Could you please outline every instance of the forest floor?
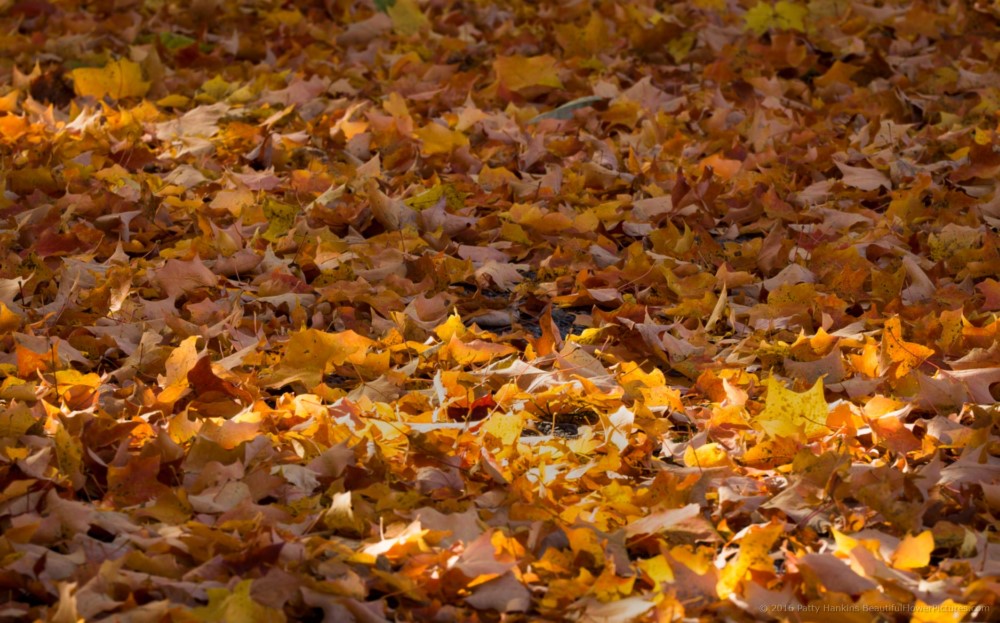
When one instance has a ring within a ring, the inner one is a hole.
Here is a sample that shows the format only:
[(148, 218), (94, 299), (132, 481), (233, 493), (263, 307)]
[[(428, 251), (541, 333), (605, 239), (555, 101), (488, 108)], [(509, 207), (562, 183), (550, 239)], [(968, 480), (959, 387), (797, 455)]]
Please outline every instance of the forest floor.
[(995, 2), (791, 0), (489, 2), (441, 0), (289, 2), (0, 0), (0, 618), (56, 621), (751, 621), (981, 621), (996, 618), (1000, 585), (1000, 237), (1000, 72), (1000, 10)]

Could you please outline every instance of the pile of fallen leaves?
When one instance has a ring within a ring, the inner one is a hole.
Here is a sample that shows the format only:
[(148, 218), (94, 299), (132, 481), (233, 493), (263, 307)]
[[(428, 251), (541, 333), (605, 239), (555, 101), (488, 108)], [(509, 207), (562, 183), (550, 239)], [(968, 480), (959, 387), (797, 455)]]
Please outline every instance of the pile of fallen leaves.
[(90, 2), (3, 0), (0, 30), (0, 617), (60, 621), (455, 621), (986, 620), (1000, 593), (1000, 393), (1000, 135), (1000, 10), (991, 2), (742, 0), (509, 2), (504, 0)]

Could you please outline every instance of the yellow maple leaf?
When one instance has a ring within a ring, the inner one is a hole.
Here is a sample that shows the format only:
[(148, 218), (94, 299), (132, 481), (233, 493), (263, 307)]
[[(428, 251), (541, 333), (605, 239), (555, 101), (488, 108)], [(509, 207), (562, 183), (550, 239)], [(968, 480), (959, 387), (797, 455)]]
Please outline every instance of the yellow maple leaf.
[(450, 154), (454, 149), (469, 145), (469, 139), (461, 132), (450, 129), (440, 124), (432, 122), (425, 127), (415, 130), (414, 134), (422, 143), (422, 150), (423, 155)]
[(189, 336), (170, 353), (165, 364), (165, 374), (157, 379), (163, 390), (157, 397), (158, 401), (163, 404), (171, 404), (177, 401), (189, 388), (188, 373), (194, 366), (200, 357), (197, 347), (199, 336)]
[(880, 367), (883, 372), (892, 369), (891, 376), (894, 380), (898, 380), (906, 376), (926, 359), (934, 354), (934, 350), (917, 343), (903, 341), (901, 324), (898, 317), (892, 317), (886, 321), (883, 332), (880, 355)]
[(500, 412), (497, 412), (490, 415), (480, 428), (483, 435), (491, 435), (501, 443), (503, 447), (509, 447), (513, 445), (521, 435), (523, 428), (523, 419), (520, 414), (516, 414)]
[(80, 486), (84, 481), (82, 474), (82, 468), (83, 448), (78, 437), (70, 433), (60, 422), (54, 434), (55, 441), (56, 461), (61, 473), (74, 481), (75, 486)]
[(457, 312), (453, 312), (446, 321), (435, 328), (434, 331), (438, 338), (443, 342), (449, 342), (455, 336), (461, 337), (465, 335), (467, 330), (460, 316)]
[(261, 235), (266, 240), (272, 242), (276, 242), (285, 236), (291, 229), (300, 210), (297, 206), (269, 199), (263, 205), (263, 211), (268, 223), (268, 229)]
[(689, 445), (685, 451), (683, 459), (685, 466), (690, 467), (694, 467), (707, 468), (727, 465), (729, 462), (728, 454), (723, 446), (717, 443), (708, 443), (701, 446), (696, 449)]
[(805, 18), (808, 14), (808, 10), (805, 6), (785, 0), (781, 0), (772, 6), (767, 3), (760, 1), (747, 12), (744, 17), (747, 29), (757, 35), (761, 35), (772, 29), (794, 30), (800, 32), (805, 32)]
[(239, 582), (231, 591), (225, 588), (210, 588), (206, 590), (209, 600), (208, 605), (193, 609), (192, 613), (197, 620), (207, 623), (237, 621), (252, 623), (261, 622), (284, 622), (286, 618), (283, 612), (263, 605), (254, 601), (251, 595), (251, 587), (253, 580), (247, 579)]
[(396, 0), (386, 11), (392, 21), (394, 30), (399, 33), (405, 35), (413, 35), (420, 31), (424, 26), (428, 24), (428, 19), (414, 0)]
[(451, 184), (439, 184), (415, 196), (409, 198), (404, 201), (405, 204), (418, 211), (433, 207), (443, 199), (447, 208), (454, 210), (459, 210), (465, 206), (463, 195)]
[(717, 586), (718, 595), (722, 599), (728, 598), (751, 569), (764, 570), (773, 570), (773, 564), (769, 553), (772, 547), (783, 532), (784, 528), (781, 523), (771, 523), (763, 526), (757, 525), (750, 526), (739, 540), (739, 553), (722, 571)]
[(500, 84), (508, 90), (517, 92), (534, 87), (540, 87), (563, 88), (557, 72), (557, 61), (554, 57), (547, 55), (541, 56), (527, 57), (521, 56), (501, 57), (496, 59), (494, 66)]
[(81, 96), (91, 96), (99, 99), (108, 96), (114, 99), (120, 99), (130, 97), (142, 97), (149, 91), (150, 82), (143, 80), (142, 71), (139, 64), (127, 59), (121, 59), (110, 62), (102, 68), (82, 68), (74, 69), (71, 74), (77, 94)]
[(973, 605), (957, 603), (949, 598), (938, 604), (928, 604), (918, 599), (914, 605), (911, 623), (957, 623), (965, 619), (969, 612), (973, 610)]
[(795, 392), (784, 387), (773, 375), (767, 382), (767, 393), (764, 410), (755, 417), (752, 422), (755, 428), (764, 432), (772, 437), (786, 437), (805, 441), (829, 431), (827, 425), (828, 407), (825, 400), (822, 379), (818, 379), (811, 389), (802, 393)]
[(21, 93), (20, 89), (14, 89), (0, 97), (0, 112), (8, 113), (12, 113), (16, 111), (18, 107), (18, 99)]
[(918, 535), (907, 535), (901, 542), (892, 556), (892, 565), (900, 569), (918, 569), (929, 565), (931, 553), (935, 547), (933, 535), (929, 529)]
[(300, 381), (311, 389), (320, 383), (329, 366), (350, 363), (354, 365), (364, 365), (369, 349), (375, 342), (350, 330), (337, 333), (329, 333), (315, 329), (306, 329), (293, 334), (285, 346), (285, 354), (280, 364), (268, 380), (270, 387)]
[(471, 340), (467, 343), (453, 336), (448, 343), (444, 344), (439, 353), (440, 360), (453, 362), (462, 365), (470, 365), (487, 363), (496, 358), (510, 355), (515, 353), (516, 349), (506, 344), (499, 344), (476, 339)]
[(780, 0), (775, 6), (776, 23), (778, 28), (803, 32), (805, 31), (804, 19), (808, 14), (808, 10), (805, 6), (785, 0)]
[(673, 583), (675, 578), (674, 573), (667, 559), (662, 553), (652, 558), (639, 560), (636, 565), (640, 573), (656, 587), (664, 583)]
[(9, 333), (15, 331), (21, 327), (22, 320), (20, 316), (9, 309), (4, 303), (0, 302), (0, 333)]

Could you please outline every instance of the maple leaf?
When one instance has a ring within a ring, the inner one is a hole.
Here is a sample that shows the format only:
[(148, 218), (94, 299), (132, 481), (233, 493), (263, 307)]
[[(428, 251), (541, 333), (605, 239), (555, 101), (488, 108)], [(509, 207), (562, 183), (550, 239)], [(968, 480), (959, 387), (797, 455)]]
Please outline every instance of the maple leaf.
[(837, 162), (837, 166), (842, 171), (842, 181), (848, 186), (867, 191), (871, 191), (881, 187), (891, 190), (892, 186), (891, 181), (883, 174), (877, 170), (860, 167), (856, 167)]
[(725, 598), (734, 592), (749, 571), (755, 569), (770, 571), (774, 568), (769, 554), (772, 547), (785, 530), (780, 523), (770, 523), (765, 525), (750, 525), (737, 536), (739, 547), (735, 559), (727, 564), (723, 570), (717, 588), (720, 597)]
[[(0, 95), (0, 287), (0, 505), (4, 510), (4, 613), (19, 620), (169, 619), (366, 621), (522, 618), (585, 621), (789, 618), (789, 613), (834, 612), (859, 620), (902, 603), (915, 621), (958, 621), (997, 603), (991, 583), (1000, 566), (988, 539), (999, 500), (995, 401), (1000, 380), (1000, 203), (995, 46), (982, 24), (998, 12), (982, 3), (938, 12), (919, 4), (840, 0), (662, 3), (506, 3), (467, 10), (421, 0), (260, 5), (199, 0), (186, 11), (153, 11), (132, 2), (104, 12), (28, 0), (0, 12), (9, 77)], [(83, 32), (114, 33), (127, 59), (90, 46)]]
[(292, 334), (285, 346), (284, 355), (279, 365), (269, 376), (267, 382), (269, 386), (275, 387), (299, 381), (311, 388), (319, 384), (330, 366), (340, 366), (348, 363), (356, 365), (364, 364), (366, 355), (374, 342), (352, 331), (337, 333), (329, 333), (313, 329), (305, 329)]
[(787, 388), (772, 375), (767, 381), (767, 391), (764, 410), (751, 419), (755, 427), (773, 437), (784, 437), (804, 442), (811, 438), (830, 432), (826, 423), (829, 409), (825, 399), (822, 379), (818, 379), (810, 389), (803, 393), (795, 392)]
[(931, 553), (935, 547), (933, 533), (928, 530), (914, 536), (908, 535), (904, 538), (892, 556), (892, 566), (903, 569), (913, 569), (927, 566), (930, 561)]
[(139, 64), (127, 59), (112, 60), (101, 68), (80, 68), (72, 70), (70, 74), (73, 80), (75, 89), (78, 95), (95, 97), (99, 99), (107, 96), (116, 99), (145, 96), (150, 88), (150, 82), (144, 81), (141, 68)]
[(252, 580), (248, 579), (238, 582), (232, 590), (224, 588), (210, 588), (206, 590), (209, 600), (208, 605), (192, 609), (192, 614), (200, 621), (207, 623), (223, 623), (235, 621), (247, 621), (253, 623), (272, 621), (282, 622), (287, 620), (282, 612), (257, 603), (251, 595)]
[(556, 58), (546, 55), (529, 57), (517, 56), (501, 57), (495, 60), (494, 67), (499, 83), (505, 88), (514, 92), (521, 92), (535, 87), (562, 88), (562, 83), (558, 75)]
[(381, 10), (385, 11), (392, 20), (394, 30), (404, 35), (414, 35), (428, 24), (428, 20), (414, 0), (395, 0), (391, 2), (381, 0), (377, 6)]
[(757, 35), (761, 35), (771, 29), (783, 29), (804, 32), (805, 28), (804, 18), (808, 15), (808, 8), (800, 4), (786, 0), (780, 0), (773, 5), (763, 1), (759, 1), (747, 11), (744, 17), (747, 29)]
[(453, 150), (470, 145), (468, 139), (463, 133), (456, 130), (452, 130), (441, 124), (432, 122), (422, 128), (415, 130), (414, 134), (422, 143), (422, 153), (427, 155), (444, 154), (450, 154)]
[(898, 317), (891, 317), (885, 324), (880, 352), (880, 367), (885, 371), (890, 371), (892, 378), (901, 379), (907, 375), (929, 357), (934, 354), (934, 350), (920, 344), (904, 341), (902, 335), (902, 326)]

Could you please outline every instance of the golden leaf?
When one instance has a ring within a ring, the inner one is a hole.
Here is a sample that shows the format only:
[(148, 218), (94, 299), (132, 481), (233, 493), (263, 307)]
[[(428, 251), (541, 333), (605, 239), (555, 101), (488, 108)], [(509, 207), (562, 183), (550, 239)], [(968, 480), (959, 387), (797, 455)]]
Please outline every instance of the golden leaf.
[(495, 60), (494, 67), (500, 84), (505, 88), (511, 91), (518, 92), (534, 87), (562, 88), (562, 83), (558, 76), (557, 61), (554, 57), (547, 55), (528, 57), (521, 56), (501, 57)]
[(930, 562), (931, 553), (935, 546), (933, 534), (930, 530), (926, 530), (918, 535), (907, 535), (901, 542), (892, 556), (892, 565), (900, 569), (915, 569), (926, 567)]
[(902, 379), (929, 357), (934, 354), (934, 350), (917, 343), (903, 341), (901, 324), (898, 317), (892, 317), (886, 321), (883, 332), (880, 355), (880, 367), (883, 372), (891, 370), (891, 377), (896, 380)]
[(766, 570), (773, 570), (773, 564), (769, 552), (784, 530), (782, 523), (771, 523), (763, 526), (757, 525), (750, 526), (739, 540), (739, 552), (734, 560), (730, 561), (722, 571), (717, 587), (719, 597), (725, 599), (729, 597), (751, 569)]
[(818, 379), (811, 389), (803, 393), (795, 392), (784, 387), (773, 375), (767, 382), (767, 392), (764, 410), (751, 420), (754, 427), (773, 437), (787, 437), (805, 441), (829, 431), (826, 423), (828, 412), (828, 406), (825, 400), (822, 379)]
[(329, 333), (314, 329), (306, 329), (293, 334), (285, 346), (285, 353), (281, 363), (268, 380), (269, 386), (278, 386), (298, 381), (311, 388), (320, 383), (329, 366), (347, 364), (364, 365), (368, 350), (375, 342), (350, 330), (338, 333)]
[(414, 131), (414, 135), (422, 141), (422, 151), (423, 155), (449, 154), (455, 149), (469, 145), (469, 140), (463, 133), (450, 129), (443, 125), (433, 122), (424, 127)]
[(151, 83), (143, 80), (141, 68), (139, 64), (127, 59), (120, 59), (109, 63), (102, 68), (82, 68), (74, 69), (71, 74), (77, 94), (81, 96), (91, 96), (99, 99), (108, 96), (114, 99), (120, 99), (130, 97), (142, 97), (149, 91)]

